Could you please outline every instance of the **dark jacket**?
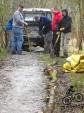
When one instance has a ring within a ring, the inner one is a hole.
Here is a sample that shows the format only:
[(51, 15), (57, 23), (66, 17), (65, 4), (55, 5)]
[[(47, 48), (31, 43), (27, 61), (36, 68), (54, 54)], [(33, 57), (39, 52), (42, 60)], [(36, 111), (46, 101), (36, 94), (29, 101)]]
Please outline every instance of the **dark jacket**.
[(64, 29), (63, 33), (67, 33), (71, 32), (72, 21), (71, 17), (68, 16), (68, 12), (67, 15), (64, 17), (63, 18), (60, 24), (61, 28), (65, 28)]
[(51, 27), (51, 21), (47, 18), (49, 17), (43, 16), (41, 18), (40, 16), (39, 27), (39, 32), (43, 33), (44, 34), (45, 34), (53, 29)]

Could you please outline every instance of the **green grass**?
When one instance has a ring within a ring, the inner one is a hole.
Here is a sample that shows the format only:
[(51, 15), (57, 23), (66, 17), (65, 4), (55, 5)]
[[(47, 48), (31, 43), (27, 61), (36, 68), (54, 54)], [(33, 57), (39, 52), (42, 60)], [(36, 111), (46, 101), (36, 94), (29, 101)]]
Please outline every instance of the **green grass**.
[(0, 60), (4, 60), (6, 58), (7, 54), (6, 50), (1, 48), (0, 49)]
[(44, 61), (45, 64), (50, 65), (51, 65), (57, 62), (59, 65), (63, 66), (64, 62), (65, 64), (65, 60), (66, 59), (57, 57), (51, 58), (49, 54), (45, 54), (41, 53), (39, 56), (40, 56), (40, 60)]
[(70, 79), (71, 83), (75, 88), (76, 90), (81, 91), (84, 93), (84, 73), (80, 73), (79, 75), (79, 73), (75, 73), (74, 75), (74, 73), (70, 75)]
[[(67, 73), (67, 76), (69, 76), (70, 81), (73, 86), (74, 86), (76, 90), (84, 92), (84, 73)], [(40, 55), (40, 60), (45, 61), (43, 62), (47, 65), (51, 65), (55, 63), (57, 61), (60, 66), (64, 66), (62, 65), (67, 61), (65, 59), (61, 58), (53, 58), (55, 59), (50, 58), (50, 55), (48, 54), (40, 54), (39, 57)]]
[(40, 54), (39, 57), (40, 55), (40, 60), (41, 60), (47, 65), (51, 65), (55, 63), (56, 62), (56, 58), (51, 58), (49, 54)]

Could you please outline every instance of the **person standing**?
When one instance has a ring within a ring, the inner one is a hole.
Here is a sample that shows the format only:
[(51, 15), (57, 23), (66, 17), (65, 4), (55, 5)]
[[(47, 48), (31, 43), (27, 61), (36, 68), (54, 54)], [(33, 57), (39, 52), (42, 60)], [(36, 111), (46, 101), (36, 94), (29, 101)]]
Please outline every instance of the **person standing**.
[(71, 31), (72, 23), (72, 19), (69, 15), (68, 17), (68, 13), (67, 9), (63, 9), (65, 10), (62, 10), (63, 19), (62, 20), (60, 25), (61, 25), (60, 31), (63, 33), (61, 33), (61, 37), (60, 50), (60, 56), (63, 57), (68, 57), (69, 53), (68, 55), (69, 42), (71, 37)]
[(24, 20), (22, 13), (24, 7), (22, 6), (24, 5), (19, 5), (17, 11), (14, 12), (13, 19), (13, 30), (12, 43), (12, 53), (15, 54), (22, 54), (22, 50), (23, 40), (24, 42), (23, 37), (23, 31), (24, 25), (27, 25), (26, 21), (25, 23)]
[(6, 30), (5, 34), (6, 38), (6, 45), (8, 52), (11, 52), (11, 42), (12, 34), (13, 22), (13, 18), (11, 18), (8, 22), (6, 26)]
[(54, 54), (58, 57), (59, 57), (60, 47), (60, 37), (58, 40), (55, 46), (55, 43), (58, 37), (58, 34), (60, 23), (62, 19), (62, 14), (59, 10), (58, 12), (55, 8), (53, 9), (52, 10), (53, 16), (52, 21), (52, 25), (53, 37), (52, 44), (53, 48), (52, 46)]

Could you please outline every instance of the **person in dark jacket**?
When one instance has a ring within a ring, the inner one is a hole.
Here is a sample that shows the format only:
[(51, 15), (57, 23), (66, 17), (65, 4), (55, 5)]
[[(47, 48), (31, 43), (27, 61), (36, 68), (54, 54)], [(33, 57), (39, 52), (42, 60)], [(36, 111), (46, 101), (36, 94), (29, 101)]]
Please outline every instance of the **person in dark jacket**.
[[(39, 33), (41, 36), (44, 35), (44, 52), (46, 53), (50, 53), (51, 49), (52, 39), (52, 31), (51, 24), (51, 20), (48, 20), (50, 19), (46, 16), (42, 16), (39, 18), (34, 19), (37, 21), (39, 21)], [(38, 20), (38, 19), (39, 19), (40, 20)]]
[(61, 27), (60, 30), (62, 33), (61, 32), (61, 37), (60, 50), (60, 56), (63, 57), (68, 57), (69, 53), (68, 55), (69, 42), (71, 37), (71, 31), (72, 23), (72, 19), (69, 15), (68, 17), (68, 13), (67, 9), (66, 9), (62, 10), (62, 12), (63, 18), (60, 24)]
[(45, 34), (51, 30), (51, 22), (48, 18), (47, 16), (41, 16), (39, 22), (39, 31), (43, 33), (44, 34)]
[(13, 18), (11, 18), (8, 22), (6, 26), (6, 44), (8, 52), (12, 50), (10, 50), (11, 48), (11, 40), (12, 34), (13, 22)]

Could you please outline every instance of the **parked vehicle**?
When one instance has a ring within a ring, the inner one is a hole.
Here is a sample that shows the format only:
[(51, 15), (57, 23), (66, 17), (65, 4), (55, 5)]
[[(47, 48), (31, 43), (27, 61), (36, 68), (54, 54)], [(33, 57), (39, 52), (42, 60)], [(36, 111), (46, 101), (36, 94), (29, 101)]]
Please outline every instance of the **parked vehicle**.
[(44, 43), (44, 37), (43, 36), (39, 34), (39, 23), (35, 21), (35, 17), (38, 16), (38, 17), (43, 16), (47, 16), (51, 21), (52, 17), (51, 10), (50, 9), (38, 8), (24, 8), (23, 12), (24, 18), (24, 19), (28, 24), (29, 25), (25, 28), (24, 29), (24, 42), (23, 47), (24, 49), (28, 49), (29, 45), (29, 40), (31, 43), (31, 45), (35, 46), (39, 46), (43, 47)]

